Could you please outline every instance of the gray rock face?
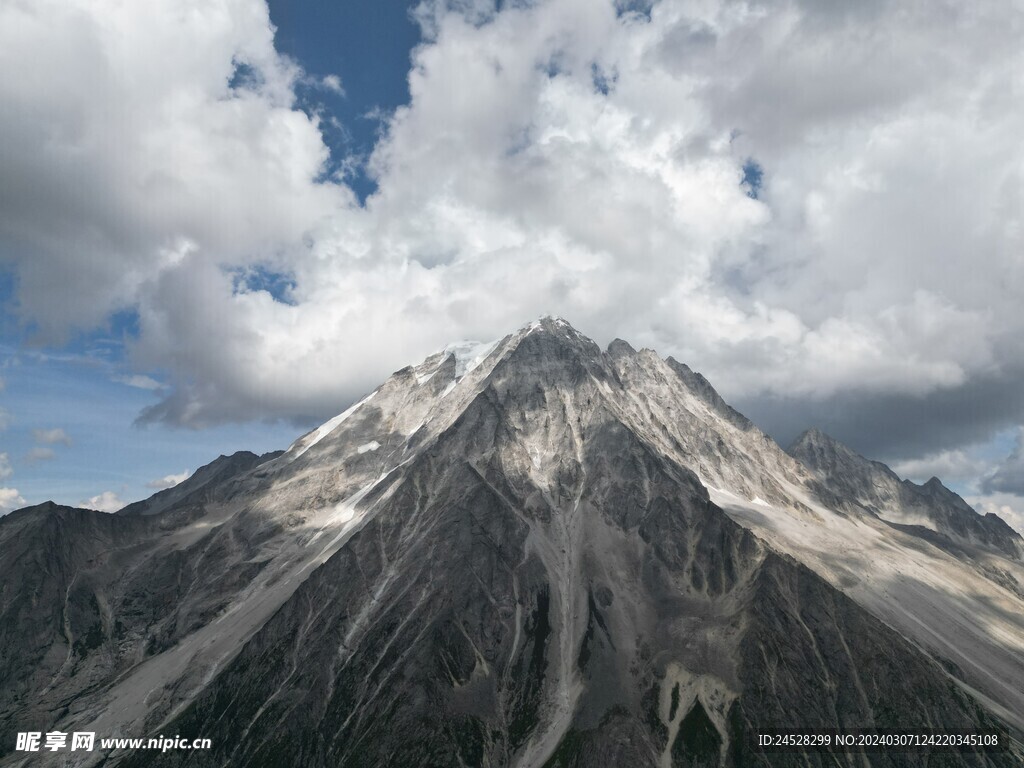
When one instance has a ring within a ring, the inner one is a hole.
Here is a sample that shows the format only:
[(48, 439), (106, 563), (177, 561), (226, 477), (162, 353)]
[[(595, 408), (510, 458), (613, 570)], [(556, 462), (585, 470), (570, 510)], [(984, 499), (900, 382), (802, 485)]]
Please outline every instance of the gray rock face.
[(901, 479), (884, 464), (866, 459), (822, 432), (811, 429), (799, 436), (787, 451), (815, 472), (829, 489), (842, 499), (854, 502), (891, 523), (923, 529), (919, 532), (942, 546), (960, 551), (979, 548), (1017, 559), (1024, 557), (1024, 539), (995, 514), (980, 515), (959, 496), (944, 486), (938, 478), (933, 477), (923, 486)]
[[(13, 641), (4, 659), (24, 695), (3, 701), (4, 728), (95, 730), (106, 735), (179, 734), (212, 738), (212, 752), (114, 754), (110, 764), (369, 766), (660, 766), (835, 765), (836, 757), (820, 754), (766, 756), (751, 749), (752, 734), (770, 727), (972, 728), (997, 723), (1013, 700), (982, 692), (983, 706), (963, 687), (980, 675), (942, 666), (918, 638), (874, 609), (872, 583), (848, 596), (820, 553), (844, 554), (831, 544), (800, 552), (790, 528), (833, 525), (815, 490), (825, 483), (726, 405), (705, 380), (679, 364), (616, 342), (605, 353), (562, 321), (543, 320), (492, 345), (459, 347), (397, 372), (365, 399), (276, 456), (218, 481), (215, 494), (172, 502), (156, 514), (93, 517), (74, 509), (55, 522), (36, 509), (0, 522), (0, 538), (15, 524), (53, 532), (20, 539), (17, 557), (3, 550), (3, 574), (49, 561), (63, 535), (67, 564), (39, 575), (34, 591), (52, 602), (50, 619), (33, 624), (16, 606), (3, 616), (31, 626), (34, 648), (51, 644), (53, 658), (85, 641), (82, 657), (32, 678), (27, 646)], [(954, 568), (951, 554), (879, 521), (836, 488), (843, 506), (836, 520), (873, 519), (893, 550), (919, 555), (924, 569)], [(871, 754), (870, 765), (1019, 765), (1019, 755), (971, 752), (932, 757), (890, 753)], [(77, 616), (95, 598), (99, 622)], [(30, 694), (41, 702), (29, 718), (20, 707)], [(68, 603), (70, 583), (88, 585)], [(1002, 588), (979, 577), (990, 598)], [(839, 764), (866, 764), (856, 755)]]
[(0, 730), (4, 752), (13, 748), (16, 725), (54, 723), (67, 701), (90, 685), (103, 684), (128, 663), (124, 656), (133, 653), (127, 648), (106, 646), (124, 625), (125, 615), (113, 611), (101, 584), (107, 571), (122, 570), (135, 557), (142, 541), (153, 534), (149, 520), (124, 521), (103, 513), (63, 507), (49, 502), (10, 513), (0, 524), (3, 588), (0, 597)]
[(179, 510), (186, 506), (202, 509), (205, 505), (223, 500), (223, 487), (230, 480), (280, 455), (281, 451), (258, 455), (245, 451), (240, 451), (230, 456), (222, 456), (199, 469), (184, 481), (173, 487), (163, 490), (144, 500), (130, 504), (119, 510), (118, 514), (127, 515), (153, 515), (174, 507)]

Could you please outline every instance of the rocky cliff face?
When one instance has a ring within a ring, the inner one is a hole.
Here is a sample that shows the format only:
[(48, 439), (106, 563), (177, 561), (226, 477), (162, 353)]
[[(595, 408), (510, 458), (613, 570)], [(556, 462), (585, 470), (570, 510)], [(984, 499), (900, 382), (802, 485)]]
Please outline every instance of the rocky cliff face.
[[(24, 563), (48, 563), (64, 537), (67, 564), (39, 575), (34, 592), (51, 607), (48, 619), (33, 625), (33, 643), (8, 645), (4, 670), (18, 685), (18, 695), (0, 700), (4, 727), (11, 731), (57, 727), (111, 734), (179, 733), (213, 738), (212, 752), (111, 755), (116, 764), (372, 766), (657, 766), (834, 765), (835, 757), (815, 753), (767, 757), (751, 749), (751, 734), (768, 727), (970, 728), (1004, 721), (1017, 700), (989, 678), (1023, 673), (1024, 626), (1019, 597), (942, 548), (884, 523), (858, 496), (787, 454), (720, 399), (705, 379), (679, 363), (617, 342), (604, 351), (563, 322), (547, 318), (489, 346), (463, 344), (396, 373), (364, 400), (294, 443), (284, 454), (219, 477), (214, 494), (168, 504), (153, 514), (100, 517), (80, 511), (27, 510), (0, 524), (0, 537), (16, 524), (64, 533), (22, 540), (16, 558), (3, 554), (8, 596)], [(857, 570), (858, 559), (884, 549), (914, 559), (937, 591), (930, 601), (949, 618), (965, 606), (939, 588), (966, 573), (988, 611), (988, 645), (964, 651), (976, 668), (953, 662), (946, 644), (981, 642), (973, 635), (934, 635), (939, 618), (914, 614), (912, 592), (895, 590)], [(946, 765), (1017, 765), (1019, 756), (968, 752), (943, 756)], [(839, 523), (865, 530), (863, 549), (852, 552), (834, 541)], [(930, 765), (922, 755), (872, 754), (870, 765)], [(31, 651), (48, 645), (54, 662), (33, 678)], [(12, 600), (4, 618), (30, 622)], [(95, 599), (97, 622), (78, 617)], [(40, 704), (27, 716), (21, 706), (32, 695)]]

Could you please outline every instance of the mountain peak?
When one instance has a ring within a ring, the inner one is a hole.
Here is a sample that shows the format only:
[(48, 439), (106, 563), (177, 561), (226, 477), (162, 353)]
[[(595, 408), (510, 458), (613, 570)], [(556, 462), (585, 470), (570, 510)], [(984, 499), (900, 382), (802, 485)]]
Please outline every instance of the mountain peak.
[(539, 334), (545, 334), (577, 342), (593, 345), (593, 340), (580, 332), (569, 322), (562, 317), (550, 315), (545, 315), (521, 328), (519, 332), (523, 337)]
[(555, 314), (545, 313), (540, 316), (537, 320), (526, 325), (531, 327), (536, 323), (558, 326), (562, 326), (572, 328), (572, 325), (567, 320), (560, 316)]
[(812, 427), (805, 430), (794, 439), (787, 450), (791, 452), (793, 450), (803, 446), (816, 446), (845, 447), (834, 438), (817, 427)]
[(545, 314), (520, 326), (509, 336), (516, 337), (523, 337), (530, 334), (537, 333), (564, 333), (569, 332), (578, 335), (578, 331), (566, 320), (559, 316), (549, 314)]
[(241, 450), (229, 455), (221, 455), (216, 459), (198, 469), (187, 478), (178, 484), (160, 491), (146, 499), (129, 504), (118, 511), (118, 515), (151, 515), (159, 513), (190, 498), (208, 500), (216, 490), (232, 479), (248, 471), (281, 455), (280, 451), (258, 455), (249, 451)]
[(848, 446), (816, 427), (812, 427), (799, 435), (786, 450), (788, 454), (812, 470), (830, 475), (857, 476), (864, 480), (876, 474), (888, 475), (894, 480), (898, 480), (897, 476), (886, 466), (862, 456)]
[(545, 315), (521, 326), (513, 333), (501, 338), (488, 341), (473, 339), (462, 340), (450, 343), (415, 368), (437, 361), (443, 361), (452, 356), (455, 361), (455, 378), (460, 379), (479, 365), (499, 346), (504, 346), (504, 354), (510, 354), (525, 338), (536, 335), (546, 335), (571, 341), (593, 344), (591, 340), (579, 332), (566, 319), (552, 315)]
[[(947, 504), (933, 502), (816, 429), (796, 441), (829, 471), (803, 468), (718, 396), (707, 379), (684, 364), (615, 340), (606, 352), (560, 317), (543, 317), (492, 343), (457, 342), (394, 374), (370, 394), (298, 441), (280, 458), (244, 453), (219, 458), (183, 482), (116, 516), (72, 510), (78, 528), (56, 525), (43, 515), (0, 521), (0, 546), (10, 594), (0, 619), (27, 640), (11, 644), (15, 684), (0, 685), (0, 721), (9, 731), (51, 723), (62, 730), (198, 732), (216, 745), (197, 765), (264, 765), (297, 755), (303, 765), (435, 764), (438, 756), (456, 756), (461, 764), (509, 766), (715, 764), (750, 731), (784, 722), (870, 723), (897, 711), (929, 723), (974, 723), (975, 710), (952, 690), (944, 672), (897, 634), (961, 645), (964, 665), (981, 670), (979, 689), (1007, 712), (1024, 712), (1018, 602), (991, 602), (989, 576), (920, 542), (995, 539)], [(908, 685), (872, 687), (852, 698), (862, 669)], [(809, 633), (791, 632), (816, 610), (830, 617)], [(949, 514), (932, 522), (944, 536), (917, 535), (935, 508)], [(864, 511), (892, 503), (901, 525)], [(829, 680), (836, 685), (777, 686), (784, 679)], [(907, 572), (945, 589), (918, 590)], [(866, 604), (860, 608), (835, 588), (849, 589)], [(37, 567), (56, 552), (60, 567)]]
[(616, 337), (609, 345), (607, 349), (608, 354), (614, 357), (628, 356), (636, 354), (635, 348), (627, 342)]

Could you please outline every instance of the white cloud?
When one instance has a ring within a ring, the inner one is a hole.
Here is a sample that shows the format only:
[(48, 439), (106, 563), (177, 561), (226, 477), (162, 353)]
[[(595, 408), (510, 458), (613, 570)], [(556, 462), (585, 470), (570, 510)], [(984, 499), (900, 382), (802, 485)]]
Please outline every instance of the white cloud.
[(965, 450), (947, 450), (914, 459), (893, 463), (892, 468), (900, 477), (923, 483), (936, 476), (946, 485), (977, 481), (989, 468), (989, 463), (971, 456)]
[(146, 375), (135, 374), (130, 376), (117, 377), (115, 381), (122, 383), (130, 387), (147, 390), (159, 390), (165, 387), (158, 381)]
[(10, 464), (9, 456), (7, 452), (0, 452), (0, 479), (5, 479), (9, 477), (13, 474), (13, 469)]
[(117, 493), (107, 490), (96, 496), (78, 502), (77, 506), (81, 508), (95, 510), (110, 513), (115, 512), (125, 506), (124, 502), (120, 499)]
[(345, 91), (343, 87), (342, 82), (339, 76), (335, 74), (330, 74), (323, 77), (320, 82), (323, 88), (324, 88), (339, 95), (345, 95)]
[(266, 4), (252, 0), (217, 0), (192, 6), (186, 12), (173, 0), (123, 4), (105, 0), (44, 0), (32, 3), (5, 3), (0, 10), (0, 68), (20, 75), (2, 80), (0, 95), (6, 105), (0, 124), (6, 150), (0, 163), (0, 231), (5, 234), (4, 257), (17, 259), (23, 310), (47, 337), (60, 336), (71, 326), (92, 326), (112, 310), (141, 300), (146, 284), (162, 271), (176, 268), (192, 251), (223, 264), (276, 254), (299, 243), (309, 224), (347, 198), (343, 190), (312, 184), (327, 154), (314, 120), (294, 108), (293, 84), (301, 73), (290, 60), (275, 53)]
[(1024, 537), (1024, 495), (1004, 493), (995, 493), (993, 494), (968, 496), (964, 499), (977, 511), (981, 514), (996, 514)]
[(1020, 427), (1018, 431), (1015, 448), (984, 480), (981, 485), (983, 491), (989, 493), (1006, 493), (1024, 496), (1024, 427)]
[(26, 460), (32, 463), (51, 460), (57, 456), (55, 452), (52, 448), (36, 446), (29, 451), (26, 455)]
[[(554, 0), (525, 4), (423, 2), (417, 11), (430, 39), (414, 52), (409, 105), (390, 116), (369, 164), (380, 188), (363, 209), (336, 183), (316, 183), (326, 153), (315, 120), (296, 110), (292, 87), (302, 73), (274, 51), (266, 6), (254, 0), (208, 3), (186, 17), (169, 0), (145, 6), (48, 3), (4, 7), (0, 22), (0, 65), (29, 74), (0, 84), (10, 151), (4, 155), (0, 231), (15, 232), (24, 312), (49, 332), (92, 323), (115, 306), (138, 305), (141, 335), (131, 350), (140, 369), (173, 371), (173, 390), (147, 417), (198, 426), (219, 420), (328, 415), (396, 369), (455, 338), (493, 338), (544, 312), (561, 314), (603, 343), (617, 335), (677, 356), (703, 371), (729, 398), (760, 393), (816, 400), (850, 392), (922, 398), (1024, 366), (1024, 319), (1015, 288), (1024, 277), (1024, 159), (1019, 6), (954, 3), (844, 6), (788, 0), (767, 4), (719, 0), (654, 3), (648, 20), (593, 0)], [(257, 264), (290, 273), (290, 305), (239, 286), (223, 268)], [(245, 61), (261, 73), (263, 83), (231, 92), (232, 61)], [(757, 200), (741, 182), (750, 157), (765, 170)]]
[(61, 444), (69, 447), (72, 443), (70, 436), (61, 428), (54, 428), (50, 429), (32, 429), (33, 438), (37, 443), (46, 445)]
[(161, 489), (165, 489), (173, 487), (179, 484), (188, 478), (191, 474), (190, 470), (186, 470), (179, 474), (170, 474), (158, 479), (150, 481), (146, 484), (148, 488)]
[(0, 514), (5, 514), (15, 509), (17, 509), (27, 504), (26, 500), (20, 495), (17, 489), (4, 487), (0, 487)]

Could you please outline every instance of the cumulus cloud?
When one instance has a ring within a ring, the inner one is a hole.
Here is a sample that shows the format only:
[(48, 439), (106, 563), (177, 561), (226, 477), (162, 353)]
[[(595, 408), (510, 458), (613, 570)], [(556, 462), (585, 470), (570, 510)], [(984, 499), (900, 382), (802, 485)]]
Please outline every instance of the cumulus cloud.
[(939, 477), (945, 484), (973, 481), (983, 474), (989, 467), (987, 462), (973, 457), (963, 450), (947, 450), (914, 459), (897, 462), (892, 465), (892, 469), (902, 477), (922, 484), (933, 477)]
[(10, 477), (13, 473), (13, 469), (10, 464), (9, 456), (7, 452), (0, 452), (0, 480)]
[[(413, 54), (409, 104), (384, 118), (383, 134), (368, 163), (379, 189), (361, 208), (344, 185), (320, 178), (327, 154), (316, 120), (295, 108), (299, 66), (276, 53), (266, 7), (256, 0), (220, 0), (181, 15), (169, 0), (146, 6), (43, 2), (0, 10), (0, 63), (27, 73), (0, 83), (11, 150), (0, 161), (2, 251), (20, 273), (20, 313), (45, 334), (91, 324), (119, 305), (138, 309), (140, 334), (130, 349), (140, 370), (168, 370), (172, 387), (141, 419), (195, 426), (256, 418), (304, 419), (331, 415), (394, 370), (457, 338), (495, 338), (542, 313), (560, 313), (602, 343), (617, 335), (686, 360), (739, 403), (852, 404), (851, 425), (885, 403), (940, 424), (940, 403), (989, 387), (1003, 397), (974, 407), (970, 420), (982, 430), (1020, 416), (1015, 372), (1024, 367), (1024, 317), (1019, 308), (1024, 188), (1021, 10), (1013, 5), (913, 4), (661, 0), (642, 8), (592, 0), (546, 0), (536, 3), (422, 2), (416, 12), (426, 38)], [(917, 456), (956, 449), (964, 431), (936, 428)], [(287, 278), (284, 297), (237, 275), (255, 267)], [(911, 426), (873, 433), (891, 445), (913, 441)], [(743, 180), (754, 162), (763, 172), (758, 190)]]
[(62, 428), (53, 428), (49, 429), (32, 429), (33, 438), (38, 444), (48, 445), (61, 444), (68, 446), (72, 446), (72, 440)]
[(1007, 493), (993, 493), (995, 494), (968, 496), (964, 499), (981, 514), (994, 514), (1002, 519), (1024, 537), (1024, 495)]
[(19, 493), (17, 489), (5, 487), (0, 487), (0, 515), (5, 514), (26, 505), (26, 501)]
[(77, 507), (110, 513), (115, 512), (125, 506), (124, 502), (121, 500), (116, 492), (108, 490), (100, 494), (78, 502)]
[(327, 156), (314, 119), (293, 108), (298, 67), (275, 51), (266, 4), (249, 0), (227, 0), (183, 6), (168, 0), (141, 5), (89, 0), (44, 0), (38, 3), (5, 3), (0, 10), (0, 67), (19, 76), (4, 78), (0, 93), (6, 105), (0, 124), (6, 147), (0, 167), (0, 231), (3, 235), (2, 257), (17, 262), (20, 312), (44, 338), (59, 338), (70, 328), (96, 325), (112, 310), (133, 305), (148, 282), (198, 249), (209, 259), (226, 264), (275, 252), (300, 240), (308, 224), (333, 205), (340, 191), (311, 183)]
[(345, 91), (343, 87), (342, 82), (339, 76), (335, 74), (331, 74), (323, 77), (320, 81), (321, 86), (327, 90), (339, 95), (345, 95)]
[(191, 474), (190, 470), (186, 470), (179, 474), (170, 474), (163, 477), (147, 482), (147, 487), (160, 490), (170, 488), (179, 484), (188, 478)]

